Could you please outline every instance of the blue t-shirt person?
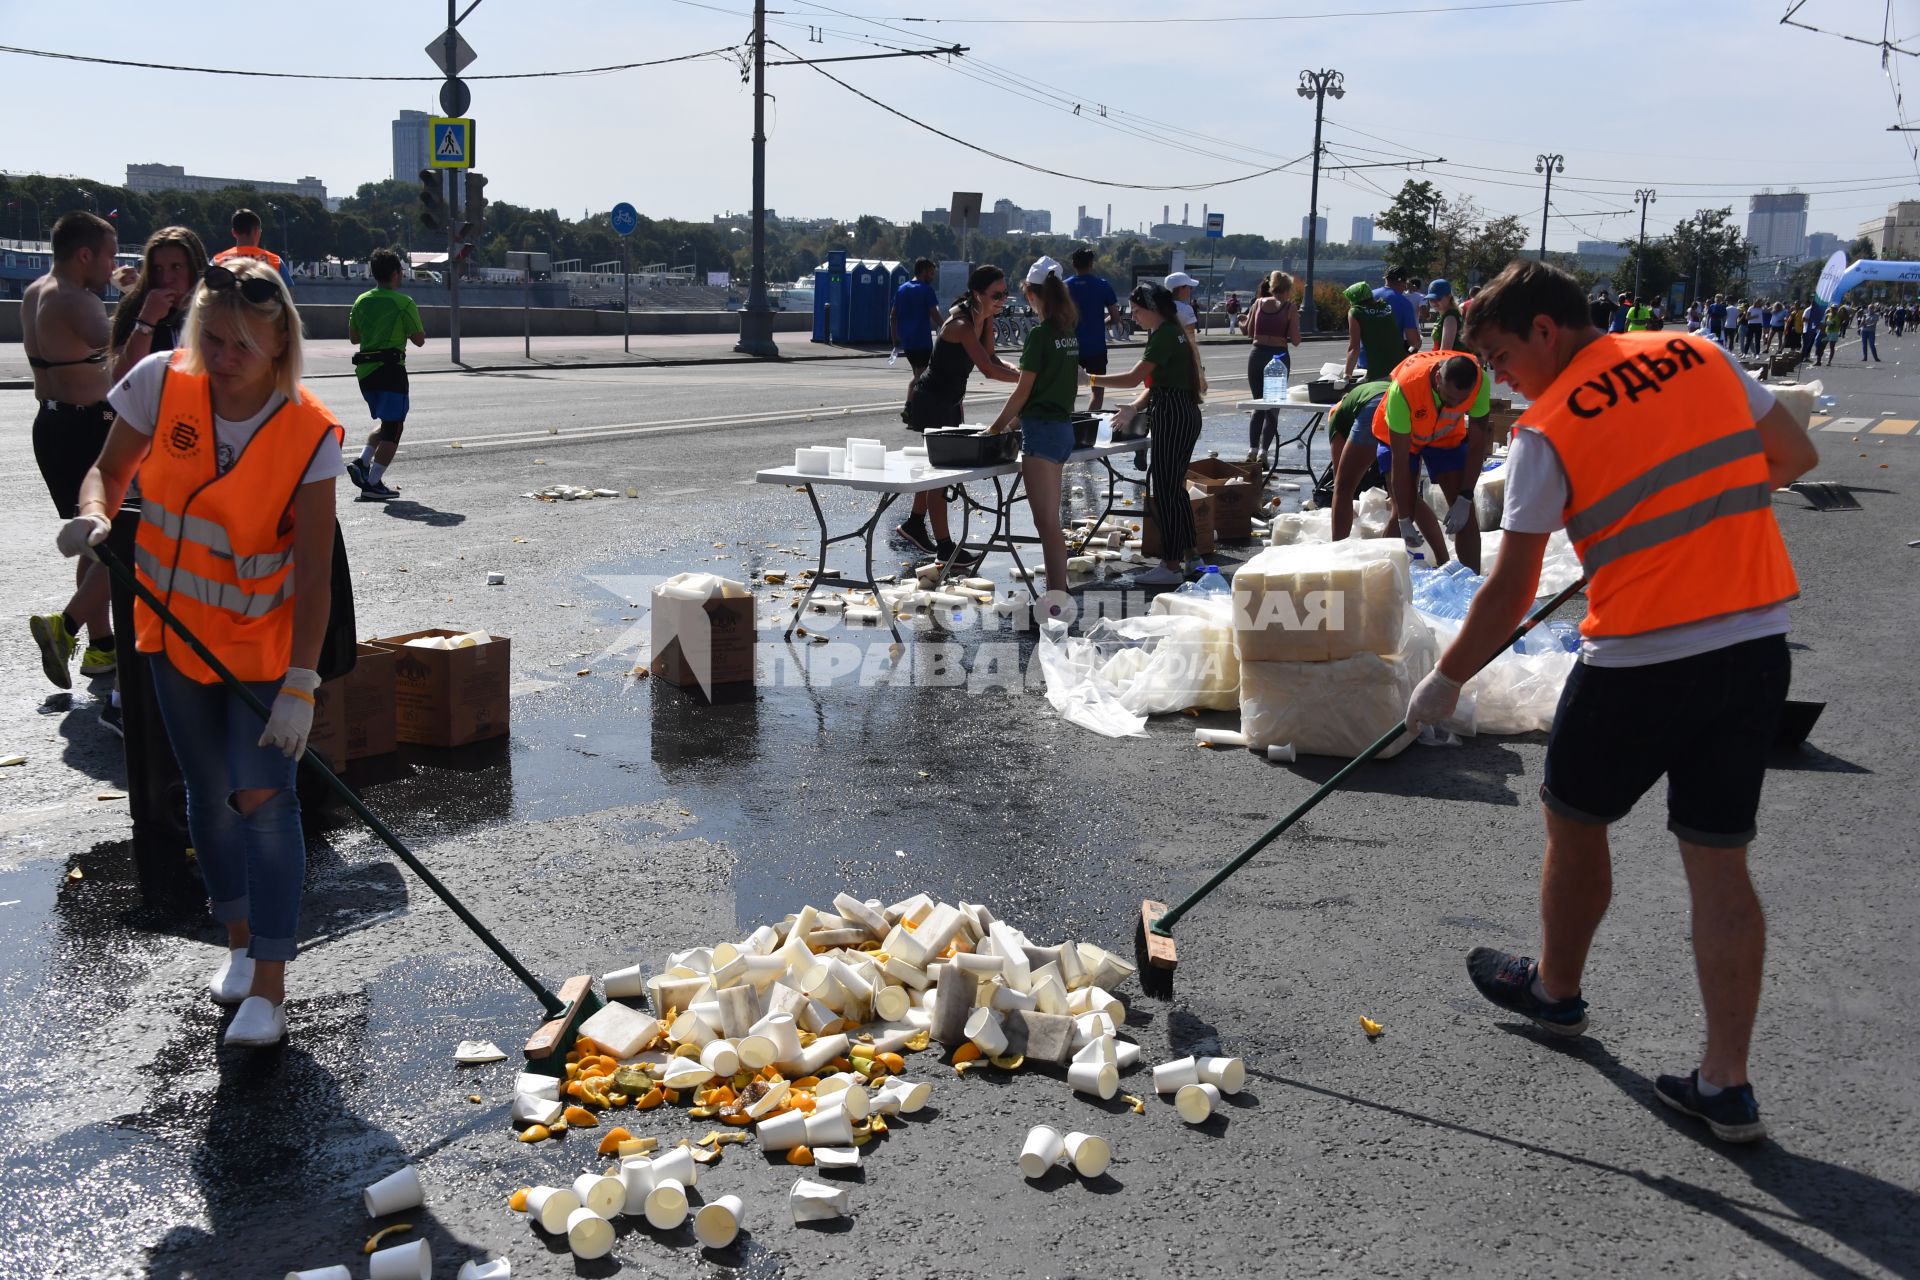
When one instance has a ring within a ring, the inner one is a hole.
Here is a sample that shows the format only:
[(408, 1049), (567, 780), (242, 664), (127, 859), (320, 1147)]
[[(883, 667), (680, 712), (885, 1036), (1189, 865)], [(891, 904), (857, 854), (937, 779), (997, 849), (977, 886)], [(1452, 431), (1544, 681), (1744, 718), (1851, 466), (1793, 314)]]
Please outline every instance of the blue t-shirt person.
[(911, 278), (897, 289), (894, 300), (894, 322), (898, 348), (902, 350), (930, 350), (934, 340), (932, 314), (938, 310), (938, 297), (931, 285)]
[(1102, 276), (1077, 274), (1066, 278), (1064, 282), (1078, 312), (1076, 336), (1082, 357), (1105, 352), (1107, 345), (1107, 327), (1108, 308), (1117, 305), (1117, 296), (1109, 282)]
[(1418, 310), (1411, 299), (1399, 290), (1391, 287), (1382, 287), (1374, 291), (1375, 300), (1387, 303), (1393, 311), (1395, 320), (1401, 330), (1419, 330)]

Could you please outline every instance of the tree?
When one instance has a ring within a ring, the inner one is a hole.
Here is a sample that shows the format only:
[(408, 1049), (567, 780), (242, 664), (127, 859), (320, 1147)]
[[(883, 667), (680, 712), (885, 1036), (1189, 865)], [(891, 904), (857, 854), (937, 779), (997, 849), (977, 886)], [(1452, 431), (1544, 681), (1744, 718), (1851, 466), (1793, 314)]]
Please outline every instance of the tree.
[(1627, 253), (1613, 273), (1613, 289), (1615, 293), (1635, 290), (1636, 262), (1640, 262), (1639, 281), (1640, 288), (1635, 300), (1666, 297), (1671, 285), (1681, 274), (1664, 238), (1646, 241), (1644, 261), (1638, 241), (1624, 242)]
[(1867, 236), (1861, 236), (1852, 241), (1848, 248), (1848, 256), (1853, 261), (1875, 259), (1879, 256), (1871, 238)]
[(1407, 179), (1389, 208), (1375, 216), (1376, 229), (1395, 235), (1395, 243), (1386, 250), (1387, 263), (1423, 275), (1431, 274), (1432, 263), (1439, 256), (1435, 222), (1445, 201), (1430, 181)]
[(1679, 278), (1697, 282), (1697, 288), (1689, 291), (1698, 299), (1739, 289), (1738, 282), (1745, 274), (1751, 246), (1733, 220), (1732, 207), (1699, 210), (1690, 218), (1682, 219), (1661, 242)]
[(1483, 222), (1468, 244), (1465, 259), (1465, 271), (1469, 279), (1489, 279), (1522, 255), (1529, 230), (1516, 216), (1504, 215)]

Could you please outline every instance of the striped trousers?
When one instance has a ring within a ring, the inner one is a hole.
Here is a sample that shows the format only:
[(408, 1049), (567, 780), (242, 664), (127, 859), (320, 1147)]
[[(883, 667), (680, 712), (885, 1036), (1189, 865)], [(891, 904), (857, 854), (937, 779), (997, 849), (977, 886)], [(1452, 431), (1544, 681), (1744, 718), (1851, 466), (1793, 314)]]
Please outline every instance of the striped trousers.
[(1192, 508), (1186, 489), (1185, 477), (1201, 430), (1201, 407), (1191, 392), (1182, 389), (1155, 388), (1145, 407), (1149, 417), (1152, 445), (1149, 455), (1149, 497), (1161, 535), (1164, 560), (1177, 565), (1193, 548), (1197, 539)]

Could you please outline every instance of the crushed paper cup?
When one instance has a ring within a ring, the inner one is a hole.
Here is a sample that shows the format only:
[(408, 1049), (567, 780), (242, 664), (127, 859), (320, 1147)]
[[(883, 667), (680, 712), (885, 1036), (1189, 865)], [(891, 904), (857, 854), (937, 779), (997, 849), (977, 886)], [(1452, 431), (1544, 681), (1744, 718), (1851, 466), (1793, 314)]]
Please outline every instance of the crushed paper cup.
[(658, 1230), (672, 1230), (682, 1225), (688, 1216), (688, 1201), (683, 1184), (671, 1177), (658, 1180), (646, 1197), (643, 1210), (646, 1221)]
[(286, 1280), (353, 1280), (350, 1269), (344, 1265), (334, 1265), (301, 1271), (294, 1271), (287, 1273)]
[(616, 1002), (604, 1005), (580, 1024), (578, 1034), (590, 1038), (607, 1049), (617, 1059), (629, 1058), (652, 1045), (658, 1038), (663, 1028), (658, 1019), (642, 1011)]
[(625, 1186), (620, 1178), (590, 1172), (577, 1176), (572, 1185), (573, 1193), (587, 1211), (608, 1219), (623, 1211), (626, 1198)]
[(1117, 1040), (1111, 1035), (1101, 1035), (1091, 1040), (1075, 1052), (1072, 1061), (1073, 1065), (1084, 1064), (1113, 1065), (1117, 1067), (1118, 1059)]
[(1194, 740), (1197, 745), (1231, 747), (1245, 747), (1249, 745), (1246, 735), (1240, 731), (1221, 728), (1198, 727), (1194, 731)]
[(456, 1276), (456, 1280), (509, 1280), (511, 1273), (511, 1265), (509, 1259), (501, 1257), (482, 1262), (470, 1260), (463, 1264)]
[(816, 1167), (824, 1170), (858, 1168), (860, 1164), (860, 1154), (857, 1147), (813, 1147), (813, 1154)]
[(431, 1280), (432, 1272), (431, 1251), (427, 1239), (416, 1239), (403, 1244), (375, 1252), (368, 1260), (369, 1280)]
[(996, 1057), (1007, 1052), (1008, 1039), (1001, 1017), (995, 1010), (984, 1006), (972, 1010), (964, 1025), (965, 1037), (989, 1057)]
[(1062, 1136), (1050, 1126), (1034, 1126), (1028, 1133), (1018, 1160), (1019, 1167), (1024, 1177), (1031, 1179), (1041, 1178), (1060, 1160), (1064, 1152), (1064, 1142)]
[(1111, 1161), (1111, 1147), (1107, 1140), (1099, 1136), (1076, 1132), (1066, 1134), (1063, 1143), (1066, 1158), (1082, 1177), (1097, 1178), (1105, 1172)]
[(464, 1064), (482, 1064), (505, 1060), (507, 1056), (498, 1046), (489, 1041), (460, 1041), (454, 1052), (455, 1061)]
[(1023, 991), (1016, 991), (1011, 986), (994, 986), (990, 1007), (1002, 1012), (1021, 1011), (1034, 1011), (1037, 1007), (1037, 1000), (1034, 996)]
[(421, 1205), (424, 1199), (423, 1190), (416, 1171), (409, 1165), (364, 1188), (363, 1201), (370, 1217), (376, 1218)]
[(557, 1100), (559, 1096), (559, 1087), (562, 1082), (556, 1077), (525, 1071), (516, 1074), (513, 1088), (516, 1095), (525, 1095), (550, 1100)]
[(614, 1225), (604, 1216), (584, 1207), (572, 1212), (566, 1225), (567, 1245), (574, 1256), (583, 1260), (591, 1260), (603, 1257), (611, 1251), (615, 1237)]
[(1183, 1121), (1191, 1125), (1201, 1123), (1209, 1117), (1217, 1107), (1221, 1096), (1218, 1087), (1210, 1083), (1196, 1083), (1182, 1086), (1175, 1096), (1175, 1105)]
[(1233, 1057), (1211, 1057), (1198, 1059), (1197, 1070), (1200, 1082), (1215, 1085), (1223, 1095), (1237, 1094), (1244, 1087), (1246, 1072), (1243, 1060)]
[(736, 1240), (744, 1219), (744, 1204), (739, 1196), (727, 1195), (703, 1205), (693, 1217), (693, 1231), (696, 1238), (704, 1247), (716, 1249), (726, 1248)]
[(795, 1224), (836, 1219), (850, 1214), (850, 1195), (845, 1189), (801, 1177), (789, 1191), (789, 1205)]
[(1103, 1100), (1110, 1100), (1118, 1091), (1118, 1069), (1114, 1064), (1094, 1062), (1081, 1063), (1075, 1062), (1068, 1067), (1068, 1080), (1071, 1088), (1076, 1092), (1098, 1097)]
[(1160, 1093), (1176, 1093), (1182, 1088), (1199, 1082), (1197, 1061), (1194, 1057), (1188, 1056), (1157, 1065), (1153, 1068), (1152, 1076), (1155, 1090)]
[(772, 1083), (766, 1092), (757, 1100), (748, 1104), (746, 1110), (749, 1118), (758, 1121), (766, 1117), (783, 1103), (790, 1087), (784, 1079)]
[(549, 1125), (561, 1117), (564, 1111), (564, 1105), (556, 1099), (545, 1098), (517, 1092), (512, 1103), (510, 1123), (518, 1128), (534, 1124)]
[(548, 1234), (557, 1235), (565, 1232), (568, 1217), (582, 1206), (578, 1198), (570, 1188), (557, 1188), (549, 1186), (536, 1186), (529, 1191), (527, 1199), (529, 1221)]
[(646, 977), (643, 965), (634, 965), (604, 974), (601, 979), (603, 994), (610, 999), (630, 999), (644, 997), (646, 990)]

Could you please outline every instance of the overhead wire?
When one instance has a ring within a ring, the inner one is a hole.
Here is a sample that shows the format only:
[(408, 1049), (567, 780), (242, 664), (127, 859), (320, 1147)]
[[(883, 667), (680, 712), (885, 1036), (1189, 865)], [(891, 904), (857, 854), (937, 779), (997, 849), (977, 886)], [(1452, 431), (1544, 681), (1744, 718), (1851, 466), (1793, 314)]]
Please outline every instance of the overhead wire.
[[(1198, 25), (1311, 21), (1363, 17), (1406, 16), (1536, 8), (1582, 3), (1586, 0), (1482, 0), (1476, 3), (1457, 3), (1383, 9), (1348, 10), (1306, 14), (1242, 15), (1198, 17), (1124, 18), (1105, 17), (1099, 20), (1102, 25)], [(876, 22), (911, 22), (941, 25), (1086, 25), (1084, 18), (974, 18), (914, 16), (878, 17), (841, 13), (847, 17)]]
[[(285, 72), (159, 63), (0, 45), (0, 53), (56, 60), (140, 69), (245, 77), (327, 81), (399, 82), (435, 82), (446, 78), (439, 75), (379, 75)], [(662, 59), (556, 71), (464, 75), (465, 80), (520, 80), (593, 76), (707, 58), (731, 57), (741, 46), (731, 45)]]

